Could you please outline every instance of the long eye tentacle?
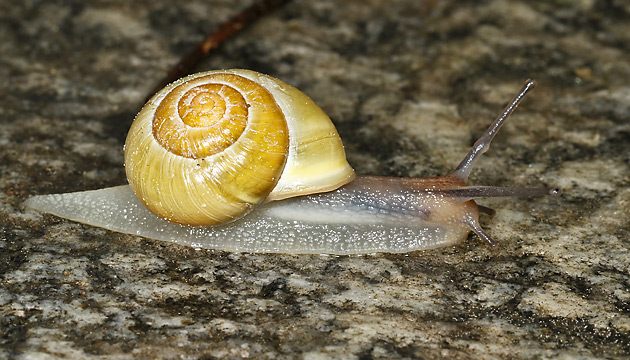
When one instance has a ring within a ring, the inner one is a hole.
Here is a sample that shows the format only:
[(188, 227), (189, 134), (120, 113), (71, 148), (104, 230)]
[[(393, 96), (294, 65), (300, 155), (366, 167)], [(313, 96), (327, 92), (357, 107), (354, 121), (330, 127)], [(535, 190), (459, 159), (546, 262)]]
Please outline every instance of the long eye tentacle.
[(465, 182), (473, 168), (477, 160), (488, 150), (493, 139), (504, 123), (505, 121), (521, 102), (526, 94), (536, 86), (536, 82), (532, 79), (528, 79), (523, 87), (519, 92), (509, 103), (481, 137), (477, 140), (472, 148), (461, 162), (451, 174), (456, 176)]
[(451, 189), (439, 190), (440, 193), (455, 198), (460, 198), (465, 201), (478, 198), (501, 197), (528, 196), (545, 196), (549, 195), (554, 196), (558, 196), (561, 194), (561, 190), (557, 188), (532, 188), (510, 187), (480, 186), (468, 186), (457, 189)]

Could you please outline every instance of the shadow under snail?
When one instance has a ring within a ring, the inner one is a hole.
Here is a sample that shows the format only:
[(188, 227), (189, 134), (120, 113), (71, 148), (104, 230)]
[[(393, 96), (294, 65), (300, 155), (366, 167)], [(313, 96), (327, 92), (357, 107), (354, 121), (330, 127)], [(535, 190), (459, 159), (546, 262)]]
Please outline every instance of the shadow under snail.
[(125, 143), (125, 164), (129, 185), (84, 192), (36, 196), (27, 200), (27, 206), (65, 218), (115, 231), (204, 248), (243, 252), (357, 254), (381, 252), (400, 253), (452, 245), (465, 239), (471, 230), (491, 245), (496, 245), (478, 224), (479, 212), (494, 213), (491, 209), (476, 204), (473, 199), (487, 197), (555, 195), (560, 190), (543, 188), (508, 188), (464, 185), (476, 161), (487, 151), (494, 136), (528, 91), (534, 88), (536, 82), (529, 80), (454, 170), (447, 175), (430, 178), (401, 178), (370, 176), (356, 176), (346, 160), (343, 145), (334, 126), (326, 114), (306, 94), (279, 80), (250, 70), (221, 70), (193, 74), (166, 86), (147, 103), (134, 120)]

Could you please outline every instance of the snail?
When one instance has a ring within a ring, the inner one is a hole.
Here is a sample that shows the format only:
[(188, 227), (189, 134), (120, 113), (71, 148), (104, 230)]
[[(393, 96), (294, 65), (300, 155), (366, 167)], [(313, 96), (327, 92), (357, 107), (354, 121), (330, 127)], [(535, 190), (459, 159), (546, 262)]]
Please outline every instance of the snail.
[(115, 231), (204, 248), (241, 252), (354, 254), (383, 252), (398, 253), (442, 247), (463, 241), (471, 231), (494, 247), (494, 242), (479, 225), (479, 212), (493, 214), (493, 210), (476, 204), (474, 199), (486, 197), (558, 195), (559, 189), (537, 188), (505, 188), (485, 186), (466, 186), (466, 181), (478, 158), (488, 150), (492, 140), (507, 118), (535, 85), (534, 80), (529, 80), (453, 171), (446, 175), (432, 178), (400, 178), (356, 175), (346, 160), (344, 148), (337, 132), (327, 115), (306, 94), (279, 80), (250, 70), (222, 70), (194, 74), (172, 83), (156, 94), (136, 116), (125, 143), (125, 164), (129, 185), (83, 192), (35, 196), (26, 201), (26, 206), (65, 218)]

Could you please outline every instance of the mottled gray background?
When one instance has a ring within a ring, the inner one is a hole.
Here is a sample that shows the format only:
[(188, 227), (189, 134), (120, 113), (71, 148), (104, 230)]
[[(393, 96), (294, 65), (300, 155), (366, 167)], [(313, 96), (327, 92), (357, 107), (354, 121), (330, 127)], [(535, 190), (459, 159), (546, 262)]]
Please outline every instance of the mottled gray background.
[(196, 250), (85, 226), (23, 208), (22, 202), (31, 195), (101, 188), (125, 183), (121, 148), (128, 128), (148, 93), (178, 58), (212, 29), (251, 1), (195, 0), (176, 6), (170, 1), (1, 1), (0, 15), (0, 358), (88, 357), (200, 359), (241, 358), (369, 359), (374, 358), (624, 358), (630, 354), (630, 7), (624, 0), (522, 1), (419, 1), (415, 0), (293, 1), (220, 47), (198, 70), (239, 67), (268, 73), (302, 89), (321, 105), (338, 126), (351, 163), (359, 173), (398, 176), (433, 176), (451, 170), (527, 77), (535, 77), (540, 85), (512, 117), (470, 178), (472, 184), (562, 187), (563, 198), (501, 199), (481, 202), (498, 210), (497, 217), (481, 219), (484, 227), (501, 245), (492, 250), (473, 236), (460, 246), (403, 255), (345, 256), (341, 257), (239, 254)]

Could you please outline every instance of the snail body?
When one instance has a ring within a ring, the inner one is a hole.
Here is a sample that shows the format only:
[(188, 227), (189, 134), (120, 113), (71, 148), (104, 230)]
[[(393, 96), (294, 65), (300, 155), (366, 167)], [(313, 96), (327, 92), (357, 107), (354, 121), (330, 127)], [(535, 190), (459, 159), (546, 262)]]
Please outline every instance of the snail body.
[(130, 130), (125, 146), (125, 166), (130, 185), (85, 192), (38, 196), (26, 200), (28, 206), (66, 218), (116, 231), (205, 248), (252, 252), (352, 254), (382, 252), (398, 253), (440, 247), (461, 242), (471, 230), (491, 245), (495, 244), (479, 225), (479, 212), (493, 213), (490, 209), (477, 205), (473, 199), (483, 197), (555, 194), (558, 190), (466, 186), (466, 180), (476, 161), (488, 148), (495, 134), (525, 95), (535, 84), (531, 79), (479, 140), (456, 169), (447, 175), (431, 178), (397, 178), (355, 175), (346, 160), (342, 143), (329, 118), (312, 100), (298, 90), (276, 79), (249, 70), (221, 70), (191, 75), (168, 86), (153, 97), (139, 113)]

